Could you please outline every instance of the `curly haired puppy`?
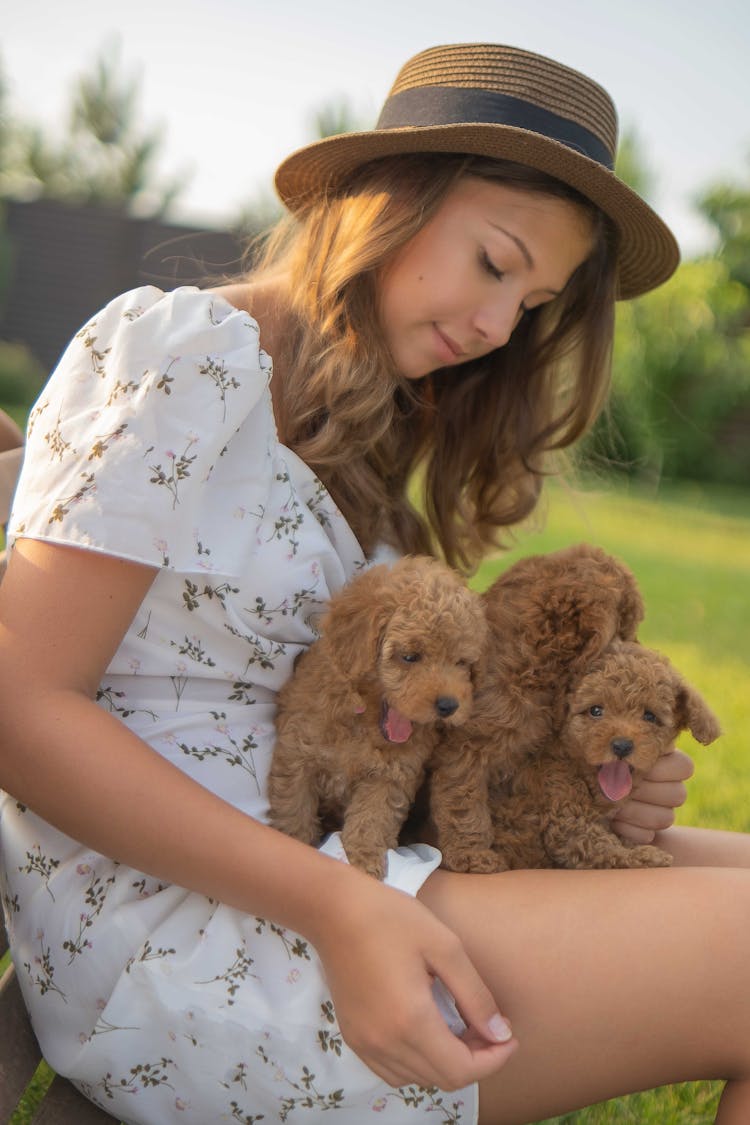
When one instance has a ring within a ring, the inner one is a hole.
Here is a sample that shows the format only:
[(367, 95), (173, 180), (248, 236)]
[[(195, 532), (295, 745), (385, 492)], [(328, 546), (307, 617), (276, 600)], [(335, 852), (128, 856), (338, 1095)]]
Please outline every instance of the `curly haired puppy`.
[(279, 693), (276, 742), (269, 779), (271, 824), (311, 845), (319, 841), (323, 826), (342, 826), (342, 840), (350, 862), (379, 878), (384, 875), (386, 851), (395, 845), (441, 731), (465, 722), (472, 708), (474, 678), (482, 655), (487, 631), (481, 601), (452, 569), (428, 557), (406, 557), (392, 566), (380, 565), (360, 574), (332, 598), (321, 624), (321, 638), (298, 659), (293, 676)]
[(670, 752), (677, 734), (688, 729), (701, 744), (709, 744), (721, 734), (718, 721), (702, 698), (661, 654), (637, 644), (616, 641), (572, 684), (562, 703), (562, 726), (541, 751), (532, 754), (504, 787), (492, 794), (496, 847), (508, 867), (615, 868), (669, 866), (673, 858), (654, 845), (634, 845), (618, 837), (609, 824), (635, 783), (650, 770), (661, 755)]
[(443, 865), (451, 870), (481, 872), (504, 870), (507, 865), (495, 848), (488, 790), (515, 773), (526, 754), (545, 744), (554, 727), (554, 706), (561, 690), (616, 638), (633, 639), (643, 615), (643, 604), (632, 572), (620, 562), (593, 545), (581, 544), (557, 552), (523, 558), (498, 578), (482, 596), (489, 627), (487, 655), (478, 678), (472, 715), (465, 724), (447, 733), (430, 774), (428, 808), (434, 840), (443, 852)]

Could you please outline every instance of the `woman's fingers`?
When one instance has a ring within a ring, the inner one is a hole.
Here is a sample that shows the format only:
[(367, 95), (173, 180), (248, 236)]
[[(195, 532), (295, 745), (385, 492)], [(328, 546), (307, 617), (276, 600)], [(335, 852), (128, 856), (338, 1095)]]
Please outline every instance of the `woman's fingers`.
[(450, 1030), (431, 998), (421, 1012), (414, 1010), (415, 1020), (393, 1027), (386, 1040), (365, 1045), (355, 1043), (351, 1044), (365, 1063), (389, 1084), (397, 1086), (415, 1083), (424, 1086), (436, 1086), (444, 1090), (454, 1090), (470, 1084), (498, 1070), (518, 1046), (514, 1038), (502, 1043), (490, 1043), (471, 1026), (459, 1037)]
[(612, 822), (615, 830), (624, 838), (637, 843), (649, 843), (653, 841), (655, 833), (671, 826), (674, 822), (674, 810), (684, 804), (687, 797), (686, 781), (691, 777), (694, 769), (692, 759), (682, 751), (677, 750), (661, 757), (649, 773), (634, 787), (631, 797), (622, 807)]
[(481, 978), (457, 936), (450, 931), (445, 931), (446, 935), (432, 954), (428, 967), (439, 983), (436, 990), (438, 996), (443, 988), (448, 995), (448, 1003), (453, 1001), (467, 1027), (475, 1032), (478, 1040), (486, 1044), (506, 1043), (512, 1038), (512, 1030), (498, 1009), (496, 1000)]
[[(391, 1085), (418, 1084), (449, 1090), (463, 1087), (497, 1070), (517, 1046), (492, 997), (455, 934), (417, 900), (368, 879), (352, 885), (351, 899), (319, 937), (317, 947), (323, 961), (342, 1034), (349, 1047), (377, 1074)], [(452, 996), (463, 1021), (455, 1018), (452, 1030), (448, 1022), (450, 1005), (436, 1002), (443, 988)]]
[[(451, 931), (443, 930), (428, 954), (425, 984), (429, 985), (428, 1004), (416, 1022), (412, 1033), (417, 1035), (418, 1052), (411, 1062), (429, 1082), (448, 1090), (458, 1088), (496, 1071), (510, 1056), (517, 1047), (510, 1026), (498, 1010), (496, 1001), (470, 960), (461, 942)], [(451, 1020), (453, 1004), (465, 1026), (459, 1036), (460, 1024), (455, 1017)], [(449, 1025), (449, 1021), (454, 1022), (454, 1030)]]
[(655, 837), (656, 832), (670, 827), (674, 821), (674, 813), (672, 809), (663, 808), (631, 800), (612, 822), (612, 826), (617, 833), (626, 840), (636, 843), (652, 843)]
[(408, 994), (401, 988), (388, 1002), (389, 1019), (384, 1021), (375, 1004), (370, 1006), (370, 1018), (363, 1025), (359, 1019), (361, 1008), (351, 1020), (337, 1007), (342, 1034), (350, 1046), (371, 1069), (391, 1085), (417, 1084), (449, 1090), (465, 1086), (497, 1070), (518, 1046), (505, 1022), (493, 1023), (502, 1039), (488, 1039), (488, 1023), (497, 1015), (496, 1006), (492, 1004), (492, 1015), (480, 1021), (485, 1025), (481, 1033), (470, 1023), (462, 1034), (457, 1034), (448, 1026), (435, 1001), (431, 974), (424, 968), (423, 973), (411, 978)]
[(651, 782), (684, 782), (690, 779), (694, 772), (694, 764), (692, 758), (682, 751), (675, 749), (669, 753), (661, 756), (640, 784), (647, 784)]

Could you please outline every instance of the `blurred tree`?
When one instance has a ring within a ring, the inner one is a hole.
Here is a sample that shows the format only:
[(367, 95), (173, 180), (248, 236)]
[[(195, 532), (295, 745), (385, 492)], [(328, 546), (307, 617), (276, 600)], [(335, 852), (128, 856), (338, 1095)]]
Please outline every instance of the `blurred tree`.
[(54, 139), (35, 123), (16, 123), (11, 126), (10, 142), (6, 144), (2, 183), (3, 194), (26, 198), (50, 197), (75, 202), (110, 206), (136, 215), (162, 216), (176, 199), (187, 181), (184, 174), (165, 181), (160, 178), (157, 165), (163, 138), (160, 129), (144, 129), (138, 118), (139, 78), (124, 73), (119, 45), (113, 43), (103, 49), (90, 72), (80, 75), (73, 88), (67, 130), (60, 139)]
[(329, 136), (360, 131), (371, 127), (364, 122), (360, 113), (354, 109), (348, 98), (344, 96), (331, 100), (317, 108), (312, 114), (313, 140), (323, 139)]
[[(618, 304), (614, 354), (614, 382), (609, 411), (582, 446), (587, 459), (613, 466), (631, 474), (654, 480), (664, 477), (744, 484), (750, 480), (750, 190), (747, 186), (723, 183), (708, 188), (697, 201), (700, 212), (719, 234), (717, 251), (683, 263), (668, 283), (637, 300)], [(638, 145), (634, 142), (627, 157), (632, 169), (627, 182), (641, 184)]]
[(239, 211), (231, 223), (231, 229), (238, 233), (240, 237), (252, 241), (275, 225), (282, 213), (283, 207), (277, 195), (270, 189), (260, 188), (255, 193)]
[(720, 183), (711, 187), (698, 197), (697, 204), (700, 210), (717, 229), (720, 240), (720, 252), (733, 278), (750, 289), (750, 186)]
[(601, 421), (587, 447), (589, 455), (595, 454), (627, 472), (654, 481), (664, 477), (742, 484), (750, 480), (750, 333), (735, 328), (750, 316), (750, 290), (731, 277), (726, 261), (717, 255), (683, 263), (671, 280), (653, 292), (618, 307), (614, 356), (614, 381), (609, 418)]

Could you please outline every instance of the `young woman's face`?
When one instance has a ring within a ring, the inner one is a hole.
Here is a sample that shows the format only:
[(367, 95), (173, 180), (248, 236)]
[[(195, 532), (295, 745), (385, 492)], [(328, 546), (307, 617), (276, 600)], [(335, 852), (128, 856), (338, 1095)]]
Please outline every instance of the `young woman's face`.
[(504, 346), (523, 313), (554, 299), (565, 287), (575, 269), (589, 256), (594, 243), (588, 215), (573, 202), (469, 176), (457, 181), (431, 219), (398, 253), (384, 271), (380, 283), (380, 318), (386, 340), (399, 372), (407, 379), (417, 379), (438, 368), (459, 365)]

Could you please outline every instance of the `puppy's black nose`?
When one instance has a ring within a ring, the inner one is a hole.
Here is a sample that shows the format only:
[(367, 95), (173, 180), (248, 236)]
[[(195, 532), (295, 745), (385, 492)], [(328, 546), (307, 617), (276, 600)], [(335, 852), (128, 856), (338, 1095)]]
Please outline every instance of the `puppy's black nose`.
[(632, 740), (625, 738), (617, 738), (612, 740), (611, 745), (611, 749), (618, 759), (624, 759), (632, 753), (634, 745)]
[(455, 713), (459, 706), (458, 701), (453, 697), (439, 697), (436, 701), (436, 708), (439, 714), (442, 718), (446, 718)]

